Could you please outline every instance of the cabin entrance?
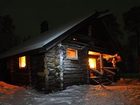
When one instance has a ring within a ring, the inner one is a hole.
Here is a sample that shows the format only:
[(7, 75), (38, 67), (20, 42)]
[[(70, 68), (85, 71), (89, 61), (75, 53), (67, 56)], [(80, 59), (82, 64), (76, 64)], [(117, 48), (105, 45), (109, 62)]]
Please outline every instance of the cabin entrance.
[(114, 73), (108, 69), (105, 68), (109, 68), (114, 69), (112, 61), (113, 61), (114, 55), (106, 54), (98, 52), (90, 51), (88, 52), (89, 58), (88, 57), (89, 69), (89, 78), (92, 79), (97, 78), (96, 72), (97, 73), (102, 74), (106, 74), (106, 71), (112, 73)]
[(101, 59), (102, 55), (98, 52), (89, 51), (88, 53), (89, 57), (88, 59), (89, 67), (89, 77), (91, 78), (95, 78), (96, 76), (93, 71), (93, 70), (97, 70), (97, 71), (102, 73), (101, 69), (102, 65), (101, 61), (102, 63)]

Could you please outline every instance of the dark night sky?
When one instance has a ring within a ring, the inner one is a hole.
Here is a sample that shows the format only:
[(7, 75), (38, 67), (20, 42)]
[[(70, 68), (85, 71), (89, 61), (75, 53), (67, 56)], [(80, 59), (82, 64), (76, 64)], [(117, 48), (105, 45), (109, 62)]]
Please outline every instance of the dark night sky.
[(119, 18), (121, 22), (121, 14), (129, 9), (134, 6), (140, 6), (140, 0), (2, 0), (0, 4), (0, 15), (11, 14), (12, 18), (14, 19), (14, 23), (16, 27), (16, 34), (21, 36), (28, 35), (37, 35), (39, 34), (40, 24), (43, 20), (48, 20), (50, 28), (53, 28), (58, 26), (76, 17), (85, 15), (86, 14), (93, 13), (95, 9), (100, 10), (110, 9), (115, 15), (119, 17)]

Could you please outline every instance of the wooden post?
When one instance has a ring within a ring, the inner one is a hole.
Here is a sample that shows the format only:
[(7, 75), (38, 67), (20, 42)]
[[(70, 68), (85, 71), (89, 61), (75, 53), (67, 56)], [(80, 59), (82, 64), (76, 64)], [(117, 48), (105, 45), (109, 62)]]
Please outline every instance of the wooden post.
[(100, 70), (101, 74), (105, 73), (103, 71), (103, 56), (104, 55), (100, 54)]
[[(89, 84), (90, 84), (90, 73), (89, 62), (88, 64), (87, 62), (87, 66), (86, 77), (86, 83)], [(88, 53), (89, 49), (87, 48), (83, 49), (86, 50), (86, 54), (87, 58), (86, 57), (87, 61), (88, 62), (89, 57)]]
[(31, 64), (31, 60), (30, 62), (31, 58), (27, 57), (26, 60), (26, 61), (30, 61), (26, 63), (29, 63), (25, 65), (28, 65), (29, 75), (29, 85), (31, 88), (32, 84), (32, 77)]

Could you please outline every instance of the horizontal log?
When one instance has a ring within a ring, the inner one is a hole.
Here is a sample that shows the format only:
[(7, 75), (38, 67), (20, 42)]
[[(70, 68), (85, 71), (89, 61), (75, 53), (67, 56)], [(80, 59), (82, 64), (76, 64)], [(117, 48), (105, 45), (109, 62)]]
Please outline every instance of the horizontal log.
[(65, 73), (64, 78), (74, 78), (72, 79), (76, 78), (80, 78), (85, 76), (82, 74), (76, 74), (66, 75)]
[(74, 74), (83, 74), (83, 71), (81, 70), (73, 70), (69, 71), (71, 70), (68, 71), (64, 70), (64, 75), (67, 74), (69, 75)]
[(66, 66), (66, 64), (62, 67), (67, 68), (76, 68), (74, 67), (78, 68), (82, 67), (78, 64), (67, 64)]
[(65, 67), (64, 70), (67, 71), (76, 70), (81, 71), (85, 70), (83, 71), (87, 70), (87, 67), (79, 67), (81, 68), (77, 67)]
[(73, 70), (78, 71), (82, 71), (84, 69), (77, 67), (68, 67), (63, 69), (66, 71), (70, 71)]
[(72, 64), (70, 63), (75, 64), (79, 64), (79, 61), (77, 60), (64, 60), (64, 62), (63, 60), (64, 64)]
[(62, 81), (67, 82), (74, 82), (79, 81), (79, 82), (84, 79), (82, 78), (72, 78), (74, 79), (68, 78), (66, 78)]

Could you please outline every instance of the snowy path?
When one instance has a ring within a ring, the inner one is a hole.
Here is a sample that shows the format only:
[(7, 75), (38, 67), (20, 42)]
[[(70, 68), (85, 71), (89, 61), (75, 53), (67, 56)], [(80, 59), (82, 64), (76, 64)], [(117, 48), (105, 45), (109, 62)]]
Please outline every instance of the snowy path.
[[(68, 89), (62, 91), (49, 94), (40, 94), (33, 90), (26, 90), (22, 88), (17, 88), (18, 91), (14, 92), (16, 93), (9, 94), (0, 94), (0, 105), (140, 105), (140, 85), (135, 86), (129, 85), (131, 86), (106, 86), (106, 89), (103, 89), (101, 86), (97, 85), (98, 86), (90, 85), (82, 85), (80, 86), (71, 86), (67, 88)], [(1, 93), (1, 90), (0, 92)]]

